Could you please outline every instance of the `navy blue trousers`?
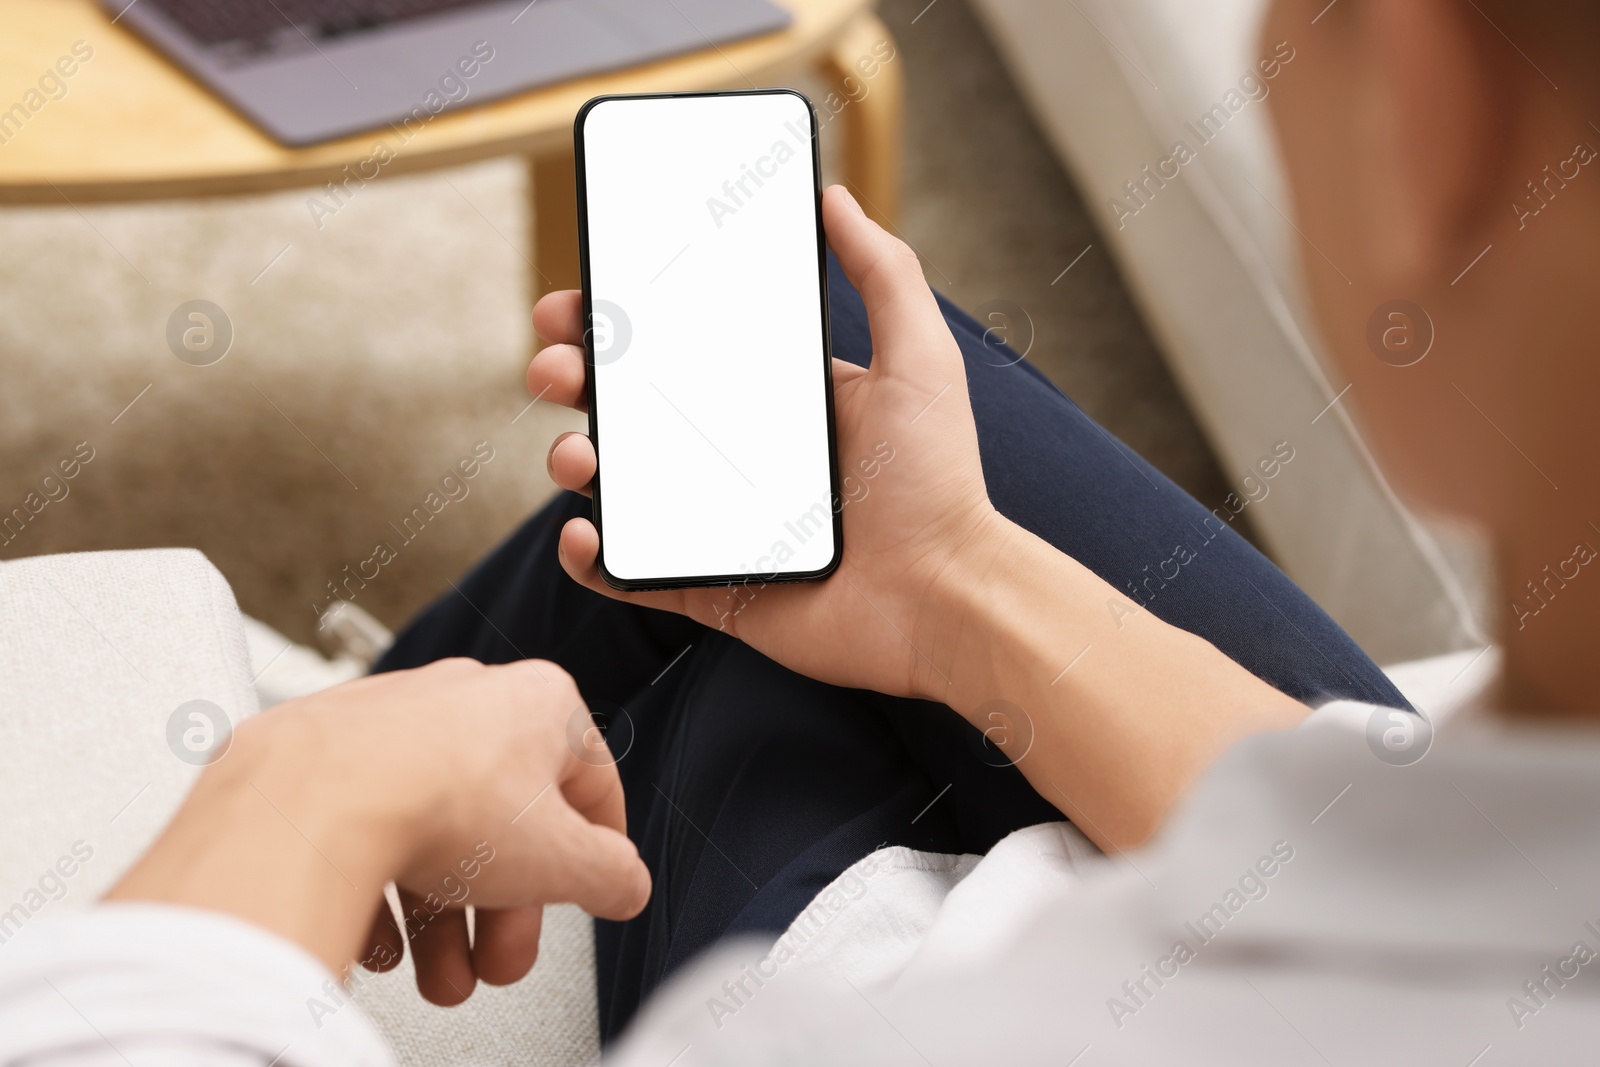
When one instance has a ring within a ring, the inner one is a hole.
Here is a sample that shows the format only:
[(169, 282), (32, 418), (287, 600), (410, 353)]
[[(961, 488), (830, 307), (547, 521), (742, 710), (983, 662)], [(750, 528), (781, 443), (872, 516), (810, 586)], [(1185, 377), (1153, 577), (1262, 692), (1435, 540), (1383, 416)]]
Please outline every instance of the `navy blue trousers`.
[[(565, 493), (533, 517), (402, 633), (376, 669), (401, 669), (456, 655), (493, 663), (538, 656), (570, 670), (606, 735), (626, 790), (629, 832), (654, 876), (654, 896), (641, 916), (624, 923), (596, 922), (596, 946), (602, 1037), (618, 1035), (650, 991), (682, 963), (726, 934), (780, 933), (817, 892), (855, 861), (885, 843), (949, 853), (983, 853), (1011, 830), (1062, 816), (948, 707), (825, 685), (786, 670), (733, 639), (676, 616), (621, 604), (573, 584), (556, 563), (557, 534), (568, 517), (589, 513), (586, 499)], [(988, 491), (999, 511), (1069, 554), (1166, 621), (1199, 635), (1276, 688), (1308, 704), (1342, 697), (1406, 708), (1404, 699), (1353, 641), (1279, 570), (1226, 525), (1243, 496), (1209, 511), (1096, 424), (1041, 374), (957, 308), (940, 303), (963, 351)], [(862, 301), (830, 257), (832, 348), (837, 357), (866, 366), (872, 350)], [(1292, 459), (1275, 476), (1294, 478)]]

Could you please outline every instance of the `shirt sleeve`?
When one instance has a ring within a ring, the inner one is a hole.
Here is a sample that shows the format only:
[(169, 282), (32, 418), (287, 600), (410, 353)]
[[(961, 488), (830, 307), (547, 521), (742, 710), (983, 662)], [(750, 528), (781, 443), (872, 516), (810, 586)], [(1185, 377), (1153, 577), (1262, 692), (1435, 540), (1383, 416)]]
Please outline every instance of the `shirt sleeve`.
[(241, 920), (200, 909), (150, 904), (106, 904), (22, 929), (0, 943), (0, 1063), (26, 1063), (40, 1067), (125, 1067), (129, 1062), (222, 1067), (395, 1067), (390, 1049), (333, 974), (300, 947)]

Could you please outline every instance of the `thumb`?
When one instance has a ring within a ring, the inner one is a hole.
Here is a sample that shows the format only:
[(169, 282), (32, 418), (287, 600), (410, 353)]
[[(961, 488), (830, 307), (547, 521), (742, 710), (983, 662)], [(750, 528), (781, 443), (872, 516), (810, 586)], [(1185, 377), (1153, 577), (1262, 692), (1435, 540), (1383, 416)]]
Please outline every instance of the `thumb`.
[(868, 218), (848, 191), (837, 184), (824, 191), (822, 214), (828, 240), (849, 280), (863, 296), (873, 345), (873, 371), (906, 376), (929, 366), (928, 356), (938, 354), (959, 363), (959, 353), (921, 269), (916, 252)]

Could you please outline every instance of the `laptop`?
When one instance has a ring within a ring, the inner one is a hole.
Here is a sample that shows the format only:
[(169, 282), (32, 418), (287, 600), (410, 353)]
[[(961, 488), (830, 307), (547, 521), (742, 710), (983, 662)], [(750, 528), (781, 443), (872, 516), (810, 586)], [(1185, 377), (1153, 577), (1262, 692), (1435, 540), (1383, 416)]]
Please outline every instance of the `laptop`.
[(130, 0), (100, 0), (101, 5), (282, 144), (303, 146), (389, 125), (415, 132), (439, 113), (508, 96), (534, 87), (634, 65), (784, 28), (792, 16), (767, 0)]

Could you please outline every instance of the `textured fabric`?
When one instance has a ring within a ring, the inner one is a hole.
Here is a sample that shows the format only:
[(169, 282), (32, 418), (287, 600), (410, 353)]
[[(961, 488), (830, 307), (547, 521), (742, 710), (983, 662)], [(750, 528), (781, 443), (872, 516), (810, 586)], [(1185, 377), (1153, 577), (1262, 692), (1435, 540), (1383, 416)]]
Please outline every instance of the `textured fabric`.
[(298, 644), (264, 623), (246, 616), (242, 620), (259, 702), (262, 709), (363, 676), (366, 668), (352, 657), (342, 656), (331, 659), (308, 647)]
[[(576, 586), (559, 570), (555, 545), (564, 520), (589, 511), (589, 502), (568, 493), (539, 514), (402, 632), (377, 669), (393, 669), (460, 654), (491, 662), (542, 655), (566, 666), (605, 725), (627, 794), (629, 829), (656, 881), (646, 912), (626, 924), (596, 923), (602, 1034), (615, 1035), (662, 978), (726, 935), (776, 936), (850, 864), (883, 845), (944, 854), (981, 854), (1019, 828), (1060, 819), (1059, 812), (969, 726), (943, 706), (827, 686), (784, 669), (735, 640), (682, 618), (619, 603)], [(1070, 555), (1161, 617), (1201, 636), (1269, 683), (1312, 705), (1340, 697), (1404, 707), (1404, 698), (1339, 627), (1221, 517), (1207, 510), (1101, 428), (1042, 375), (965, 314), (941, 300), (946, 320), (963, 351), (987, 488), (998, 510)], [(829, 257), (830, 317), (834, 355), (864, 366), (872, 347), (861, 299)], [(1155, 576), (1181, 543), (1193, 553), (1169, 581)]]
[(558, 905), (545, 908), (538, 960), (529, 975), (510, 987), (492, 987), (480, 983), (466, 1003), (447, 1009), (427, 1003), (416, 990), (411, 955), (391, 973), (362, 976), (354, 991), (354, 1001), (370, 1015), (389, 1042), (401, 1067), (446, 1067), (452, 1065), (523, 1067), (574, 1067), (599, 1061), (592, 919), (574, 905)]
[[(176, 545), (198, 547), (227, 576), (244, 608), (299, 642), (312, 643), (317, 610), (333, 602), (334, 588), (384, 619), (401, 622), (432, 597), (438, 578), (467, 566), (555, 489), (538, 457), (552, 436), (582, 421), (548, 403), (531, 406), (522, 380), (530, 352), (530, 195), (525, 158), (513, 156), (403, 176), (387, 165), (331, 218), (307, 209), (328, 195), (316, 184), (263, 193), (95, 204), (69, 192), (82, 214), (64, 202), (6, 205), (0, 216), (0, 412), (0, 506), (6, 515), (85, 437), (97, 456), (0, 554), (8, 558), (89, 549)], [(222, 307), (235, 332), (232, 351), (212, 366), (196, 367), (171, 356), (165, 326), (183, 301), (202, 296)], [(496, 451), (476, 479), (460, 479), (458, 464), (482, 440)], [(114, 94), (117, 71), (104, 52), (83, 71)], [(452, 471), (454, 500), (434, 516), (423, 502)], [(419, 537), (393, 531), (420, 506), (429, 516)], [(373, 581), (375, 545), (381, 540), (397, 551)], [(16, 62), (17, 22), (0, 31), (8, 62)]]
[[(258, 708), (237, 609), (226, 581), (199, 552), (175, 549), (36, 557), (0, 564), (0, 842), (0, 913), (48, 882), (39, 907), (0, 930), (0, 936), (45, 914), (88, 904), (105, 891), (155, 838), (192, 785), (199, 768), (178, 758), (168, 743), (168, 722), (180, 705), (193, 700), (209, 700), (237, 724)], [(46, 876), (65, 856), (76, 869), (56, 898), (55, 880)]]

